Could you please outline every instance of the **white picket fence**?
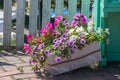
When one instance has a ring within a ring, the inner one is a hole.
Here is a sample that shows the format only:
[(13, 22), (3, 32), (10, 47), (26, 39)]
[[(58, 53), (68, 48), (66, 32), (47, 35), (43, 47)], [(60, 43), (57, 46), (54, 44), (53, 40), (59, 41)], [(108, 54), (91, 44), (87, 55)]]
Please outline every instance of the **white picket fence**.
[[(25, 23), (24, 25), (25, 21), (25, 10), (26, 0), (17, 0), (17, 11), (16, 16), (17, 14), (16, 21), (17, 19), (16, 26), (16, 49), (21, 49), (23, 47), (24, 41), (24, 29)], [(4, 35), (3, 40), (3, 45), (4, 49), (10, 49), (11, 43), (11, 33), (12, 29), (11, 28), (12, 24), (11, 20), (12, 8), (12, 0), (4, 0), (4, 20), (3, 35)], [(39, 1), (41, 0), (30, 0), (30, 7), (29, 24), (29, 33), (34, 35), (35, 34), (36, 34), (38, 30), (37, 29), (38, 15), (38, 11)], [(51, 4), (51, 0), (42, 0), (42, 4), (39, 5), (42, 5), (42, 21), (38, 21), (42, 23), (42, 27), (44, 27), (45, 24), (49, 21), (50, 21), (50, 14)], [(77, 11), (77, 0), (68, 0), (68, 19), (70, 22), (73, 18), (73, 17)], [(81, 9), (81, 13), (87, 16), (88, 17), (89, 17), (90, 11), (90, 0), (81, 0), (82, 2)], [(63, 15), (64, 1), (65, 0), (55, 0), (56, 8), (55, 6), (55, 11), (56, 15)]]

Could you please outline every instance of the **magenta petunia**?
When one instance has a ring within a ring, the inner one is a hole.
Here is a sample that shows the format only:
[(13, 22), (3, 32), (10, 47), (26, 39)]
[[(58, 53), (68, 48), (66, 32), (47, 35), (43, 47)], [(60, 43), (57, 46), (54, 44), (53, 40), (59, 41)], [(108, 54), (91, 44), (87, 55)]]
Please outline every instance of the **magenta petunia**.
[(47, 33), (47, 27), (46, 29), (45, 27), (41, 29), (41, 35), (45, 35), (46, 31)]
[(54, 26), (56, 26), (57, 27), (59, 23), (59, 20), (55, 20), (54, 22)]
[(52, 26), (53, 28), (52, 23), (48, 22), (46, 25), (46, 27), (52, 28)]
[(78, 21), (74, 20), (73, 20), (70, 25), (72, 27), (77, 26), (78, 25)]
[(82, 15), (81, 18), (81, 23), (86, 24), (88, 22), (87, 17)]
[(27, 37), (27, 41), (30, 42), (33, 37), (32, 34), (28, 34)]
[(37, 40), (38, 45), (39, 44), (41, 44), (41, 39), (39, 37)]
[(26, 50), (26, 54), (29, 54), (31, 51), (30, 45), (28, 44), (24, 44), (24, 45), (23, 49)]
[(74, 16), (74, 20), (75, 18), (76, 20), (80, 18), (81, 14), (79, 13), (78, 13)]
[(59, 21), (63, 19), (63, 17), (61, 16), (56, 16), (55, 20), (59, 20)]

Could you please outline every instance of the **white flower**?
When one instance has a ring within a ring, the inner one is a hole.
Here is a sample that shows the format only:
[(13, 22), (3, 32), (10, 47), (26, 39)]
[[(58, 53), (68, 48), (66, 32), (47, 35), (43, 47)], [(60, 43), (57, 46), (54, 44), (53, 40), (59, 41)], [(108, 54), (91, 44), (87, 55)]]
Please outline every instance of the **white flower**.
[(68, 33), (69, 34), (73, 33), (75, 29), (73, 28), (74, 29), (70, 29)]
[(70, 38), (70, 42), (71, 40), (75, 40), (79, 37), (76, 35), (71, 35)]
[(93, 30), (93, 26), (88, 26), (87, 28), (88, 32), (92, 32)]
[(92, 21), (88, 23), (88, 26), (92, 26), (93, 28), (94, 24)]
[(97, 32), (99, 35), (102, 31), (103, 30), (99, 27), (97, 31)]
[(106, 32), (109, 36), (110, 33), (108, 28), (105, 28), (105, 34)]
[(76, 30), (77, 33), (84, 32), (84, 28), (81, 26), (82, 27), (77, 27)]
[(85, 36), (88, 35), (90, 34), (86, 32), (83, 32)]

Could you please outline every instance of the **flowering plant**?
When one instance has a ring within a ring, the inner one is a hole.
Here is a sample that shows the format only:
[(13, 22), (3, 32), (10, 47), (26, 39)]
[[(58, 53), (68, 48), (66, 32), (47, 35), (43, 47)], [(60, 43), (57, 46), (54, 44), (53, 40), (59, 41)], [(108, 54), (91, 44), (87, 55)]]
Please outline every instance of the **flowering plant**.
[(31, 56), (30, 63), (32, 66), (34, 70), (39, 70), (46, 62), (49, 54), (51, 53), (56, 55), (55, 60), (56, 62), (60, 62), (63, 58), (65, 58), (69, 59), (75, 51), (77, 49), (81, 49), (86, 45), (84, 44), (89, 44), (93, 42), (94, 41), (98, 41), (102, 40), (107, 36), (105, 35), (109, 34), (109, 29), (101, 30), (103, 29), (99, 28), (96, 30), (94, 29), (94, 25), (93, 23), (88, 21), (87, 17), (81, 14), (77, 13), (74, 17), (73, 21), (70, 23), (66, 20), (68, 19), (63, 19), (63, 17), (61, 16), (57, 16), (53, 24), (49, 22), (45, 25), (45, 27), (40, 30), (41, 34), (40, 36), (36, 36), (30, 35), (32, 34), (27, 35), (27, 39), (29, 43), (30, 44), (24, 44), (24, 49), (26, 50), (26, 54), (29, 54)]

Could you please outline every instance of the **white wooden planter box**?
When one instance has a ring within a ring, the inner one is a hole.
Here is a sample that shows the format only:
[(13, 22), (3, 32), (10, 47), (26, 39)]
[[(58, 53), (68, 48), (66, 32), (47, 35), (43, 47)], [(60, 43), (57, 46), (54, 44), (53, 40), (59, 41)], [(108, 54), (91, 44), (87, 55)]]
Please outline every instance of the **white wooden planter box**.
[(77, 49), (75, 53), (72, 55), (70, 60), (64, 59), (59, 63), (55, 62), (55, 55), (51, 53), (51, 54), (48, 55), (48, 58), (47, 63), (44, 67), (47, 72), (53, 75), (58, 75), (63, 73), (68, 72), (72, 70), (78, 69), (78, 68), (86, 66), (91, 64), (97, 61), (100, 61), (101, 60), (101, 56), (100, 52), (99, 43), (96, 41), (90, 44), (91, 45), (87, 45), (81, 50)]

